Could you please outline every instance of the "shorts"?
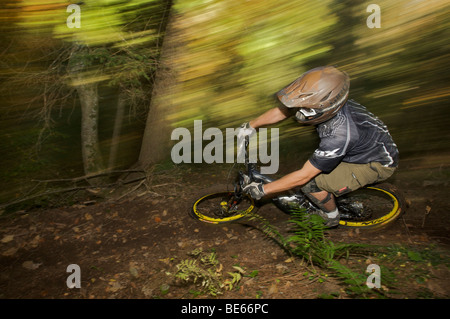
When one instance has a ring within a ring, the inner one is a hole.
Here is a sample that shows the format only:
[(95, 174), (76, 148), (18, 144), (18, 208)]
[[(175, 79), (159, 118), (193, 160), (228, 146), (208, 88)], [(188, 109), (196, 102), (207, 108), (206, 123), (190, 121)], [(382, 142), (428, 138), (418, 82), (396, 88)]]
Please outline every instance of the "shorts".
[(321, 189), (332, 193), (336, 196), (340, 196), (358, 189), (367, 185), (385, 180), (391, 176), (397, 168), (395, 167), (384, 167), (381, 163), (375, 162), (364, 164), (357, 164), (341, 162), (333, 171), (327, 174), (323, 173), (319, 174), (315, 179), (317, 186)]

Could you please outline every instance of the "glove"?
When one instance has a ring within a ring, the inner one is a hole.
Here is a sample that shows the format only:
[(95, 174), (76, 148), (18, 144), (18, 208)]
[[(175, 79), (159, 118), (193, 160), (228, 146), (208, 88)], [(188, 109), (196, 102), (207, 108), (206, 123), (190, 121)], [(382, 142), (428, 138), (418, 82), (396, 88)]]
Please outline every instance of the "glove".
[(246, 187), (246, 186), (250, 184), (251, 181), (249, 176), (243, 173), (241, 173), (242, 177), (242, 180), (240, 182), (241, 185), (240, 185), (242, 189)]
[(265, 196), (264, 188), (262, 183), (253, 182), (246, 186), (242, 189), (244, 193), (249, 194), (252, 198), (256, 200), (260, 200), (263, 196)]
[(240, 126), (237, 137), (240, 138), (242, 138), (246, 136), (250, 136), (254, 134), (257, 131), (252, 127), (250, 126), (249, 122), (245, 122)]
[(247, 136), (251, 137), (252, 135), (256, 133), (256, 130), (250, 126), (249, 122), (246, 122), (241, 125), (238, 132), (237, 137), (237, 157), (238, 159), (242, 158), (243, 160), (243, 156), (245, 149), (245, 137)]

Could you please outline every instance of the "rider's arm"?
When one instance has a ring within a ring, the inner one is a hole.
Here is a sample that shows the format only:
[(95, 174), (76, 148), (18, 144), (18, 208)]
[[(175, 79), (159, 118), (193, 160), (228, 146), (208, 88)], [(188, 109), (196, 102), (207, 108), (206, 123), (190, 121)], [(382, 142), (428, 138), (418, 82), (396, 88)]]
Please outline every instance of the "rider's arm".
[(249, 123), (251, 127), (256, 129), (264, 126), (277, 123), (285, 119), (290, 116), (290, 115), (287, 110), (285, 110), (279, 107), (275, 107), (267, 111), (255, 119), (249, 122)]
[(295, 187), (304, 185), (321, 172), (321, 171), (312, 165), (309, 160), (308, 160), (301, 169), (288, 174), (281, 178), (273, 182), (264, 185), (264, 193), (267, 195), (276, 193), (284, 191), (291, 189)]

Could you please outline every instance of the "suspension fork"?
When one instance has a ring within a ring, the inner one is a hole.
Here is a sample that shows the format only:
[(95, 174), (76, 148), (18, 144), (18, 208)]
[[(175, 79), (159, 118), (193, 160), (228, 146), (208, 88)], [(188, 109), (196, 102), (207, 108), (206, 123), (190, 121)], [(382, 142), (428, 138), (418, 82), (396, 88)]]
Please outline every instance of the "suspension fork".
[(258, 182), (269, 183), (273, 181), (274, 180), (260, 173), (255, 163), (251, 163), (249, 159), (249, 154), (248, 150), (249, 142), (249, 136), (245, 136), (245, 142), (244, 146), (245, 154), (245, 166), (247, 171), (246, 174), (249, 178), (251, 182), (256, 181)]

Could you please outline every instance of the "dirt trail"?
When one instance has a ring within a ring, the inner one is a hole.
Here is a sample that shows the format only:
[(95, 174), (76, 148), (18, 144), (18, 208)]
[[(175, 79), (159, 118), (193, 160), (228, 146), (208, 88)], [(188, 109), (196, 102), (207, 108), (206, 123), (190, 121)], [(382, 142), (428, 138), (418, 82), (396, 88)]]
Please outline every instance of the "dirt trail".
[[(0, 223), (0, 298), (68, 298), (73, 299), (140, 298), (151, 299), (210, 298), (253, 299), (257, 298), (298, 299), (331, 296), (338, 298), (351, 298), (337, 280), (326, 275), (311, 277), (311, 270), (299, 261), (291, 258), (275, 243), (264, 236), (259, 230), (245, 222), (219, 226), (206, 224), (193, 220), (188, 214), (190, 206), (199, 193), (199, 189), (205, 189), (223, 180), (223, 171), (207, 175), (201, 169), (178, 174), (176, 181), (115, 203), (107, 202), (26, 212), (22, 212), (14, 218), (1, 218)], [(396, 276), (395, 290), (386, 287), (386, 295), (391, 298), (449, 298), (450, 292), (448, 262), (450, 239), (448, 235), (450, 208), (447, 183), (437, 179), (423, 179), (419, 182), (409, 174), (399, 174), (394, 181), (404, 191), (410, 206), (406, 214), (389, 229), (372, 232), (360, 232), (341, 228), (330, 230), (328, 236), (334, 241), (389, 245), (397, 243), (418, 251), (427, 251), (439, 256), (440, 262), (434, 265), (428, 260), (408, 257), (406, 252), (382, 260)], [(189, 253), (200, 249), (205, 252), (214, 251), (224, 277), (238, 267), (246, 272), (237, 286), (216, 297), (206, 294), (199, 294), (199, 288), (179, 285), (173, 280), (177, 264), (189, 257)], [(270, 205), (264, 205), (258, 213), (280, 229), (286, 229), (289, 217)], [(81, 270), (81, 288), (69, 289), (65, 283), (70, 274), (66, 270), (69, 264), (77, 264)], [(363, 273), (368, 261), (364, 255), (343, 262), (360, 268)]]

